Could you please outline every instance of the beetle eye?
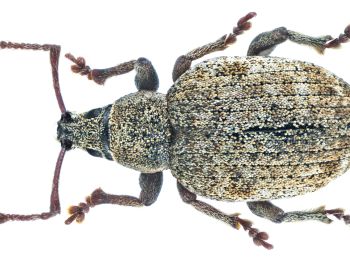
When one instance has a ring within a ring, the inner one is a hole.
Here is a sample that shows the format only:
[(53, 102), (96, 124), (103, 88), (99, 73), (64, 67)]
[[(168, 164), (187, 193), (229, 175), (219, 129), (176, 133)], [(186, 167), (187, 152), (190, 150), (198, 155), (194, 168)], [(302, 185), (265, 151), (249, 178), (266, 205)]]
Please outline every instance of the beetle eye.
[(73, 121), (72, 118), (72, 114), (70, 112), (66, 112), (62, 114), (61, 117), (60, 121), (64, 123), (68, 123)]
[(72, 149), (73, 142), (67, 139), (65, 139), (61, 141), (61, 147), (68, 151), (68, 150)]

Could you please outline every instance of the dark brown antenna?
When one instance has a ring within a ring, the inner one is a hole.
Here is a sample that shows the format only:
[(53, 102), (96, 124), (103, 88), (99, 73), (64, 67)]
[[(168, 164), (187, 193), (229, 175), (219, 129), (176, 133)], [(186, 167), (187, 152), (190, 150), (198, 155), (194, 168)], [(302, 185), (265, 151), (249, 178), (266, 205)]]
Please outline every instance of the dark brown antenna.
[(58, 73), (58, 64), (61, 46), (55, 45), (46, 44), (42, 45), (37, 44), (17, 43), (1, 41), (0, 44), (0, 48), (3, 49), (7, 48), (8, 49), (16, 49), (35, 50), (39, 50), (50, 51), (50, 61), (52, 69), (53, 84), (58, 104), (62, 114), (66, 112), (66, 110), (61, 93), (60, 89)]
[[(0, 213), (0, 224), (9, 221), (28, 221), (33, 220), (40, 219), (44, 220), (52, 217), (60, 213), (60, 205), (58, 189), (59, 183), (59, 179), (62, 165), (66, 150), (66, 148), (62, 147), (57, 160), (55, 168), (54, 175), (50, 200), (50, 207), (49, 211), (37, 214), (22, 215), (16, 214), (6, 214)], [(53, 84), (58, 104), (62, 114), (66, 114), (66, 110), (61, 93), (60, 89), (58, 73), (58, 66), (60, 51), (60, 46), (44, 44), (45, 45), (33, 44), (21, 43), (17, 43), (1, 41), (0, 46), (1, 49), (14, 49), (35, 50), (39, 50), (50, 51), (50, 61), (52, 69)]]

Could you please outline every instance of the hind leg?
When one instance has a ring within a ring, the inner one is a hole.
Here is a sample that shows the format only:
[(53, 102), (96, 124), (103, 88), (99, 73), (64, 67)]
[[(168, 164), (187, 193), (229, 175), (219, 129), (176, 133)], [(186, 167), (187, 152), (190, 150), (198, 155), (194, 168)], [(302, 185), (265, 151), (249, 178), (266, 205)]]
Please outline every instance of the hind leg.
[(299, 33), (289, 30), (284, 27), (280, 27), (268, 32), (264, 32), (255, 37), (251, 43), (248, 50), (247, 55), (250, 56), (268, 56), (274, 50), (276, 46), (288, 40), (300, 44), (309, 46), (315, 48), (318, 52), (322, 53), (327, 48), (333, 48), (338, 46), (342, 43), (345, 43), (350, 37), (350, 25), (345, 28), (344, 33), (340, 34), (338, 38), (332, 38), (330, 35), (318, 37), (313, 37)]
[(324, 223), (331, 223), (332, 221), (328, 216), (332, 215), (339, 219), (343, 219), (346, 224), (350, 224), (350, 215), (344, 215), (344, 211), (341, 209), (324, 210), (326, 209), (324, 207), (320, 207), (316, 209), (307, 211), (299, 211), (285, 212), (280, 208), (268, 201), (256, 201), (252, 202), (247, 202), (249, 209), (256, 215), (270, 220), (275, 223), (290, 222), (313, 220), (320, 221)]

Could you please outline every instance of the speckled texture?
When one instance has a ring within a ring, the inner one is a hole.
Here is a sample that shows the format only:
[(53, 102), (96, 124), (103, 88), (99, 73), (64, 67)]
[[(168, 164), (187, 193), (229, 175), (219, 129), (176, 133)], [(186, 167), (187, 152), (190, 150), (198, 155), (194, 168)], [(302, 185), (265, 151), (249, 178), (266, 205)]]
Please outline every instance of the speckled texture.
[(71, 119), (66, 122), (61, 120), (58, 123), (57, 134), (57, 138), (59, 141), (68, 140), (72, 142), (73, 144), (72, 148), (91, 149), (98, 151), (102, 153), (103, 149), (103, 143), (101, 139), (101, 136), (104, 129), (103, 118), (105, 111), (107, 107), (99, 108), (99, 113), (97, 113), (92, 117), (87, 118), (84, 116), (88, 113), (74, 114), (76, 113), (70, 113)]
[(86, 150), (92, 155), (99, 154), (103, 157), (117, 162), (129, 168), (145, 173), (155, 173), (168, 168), (169, 160), (169, 149), (171, 137), (170, 129), (166, 105), (166, 95), (150, 91), (139, 91), (123, 97), (117, 100), (113, 104), (102, 108), (98, 108), (81, 114), (72, 114), (72, 119), (68, 122), (58, 121), (58, 141), (70, 140), (73, 144), (72, 148), (80, 148)]
[(350, 88), (348, 84), (323, 68), (309, 63), (274, 57), (219, 57), (199, 64), (181, 76), (167, 94), (169, 116), (174, 133), (170, 154), (170, 170), (182, 185), (196, 194), (219, 200), (241, 201), (274, 199), (299, 195), (316, 190), (346, 171), (349, 165), (350, 147), (349, 135), (350, 111)]
[(146, 173), (152, 173), (161, 171), (168, 168), (170, 137), (170, 130), (166, 107), (166, 99), (164, 94), (148, 91), (140, 91), (135, 93), (125, 96), (115, 102), (112, 107), (109, 118), (109, 135), (110, 151), (114, 160), (127, 167)]

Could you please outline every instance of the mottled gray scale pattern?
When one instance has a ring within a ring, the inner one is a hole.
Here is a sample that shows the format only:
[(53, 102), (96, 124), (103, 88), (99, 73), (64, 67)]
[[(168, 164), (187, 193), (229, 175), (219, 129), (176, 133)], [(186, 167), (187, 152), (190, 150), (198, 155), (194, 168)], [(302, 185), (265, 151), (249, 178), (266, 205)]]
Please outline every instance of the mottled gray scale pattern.
[(167, 110), (166, 109), (166, 99), (165, 95), (151, 91), (139, 91), (123, 97), (115, 102), (112, 106), (109, 118), (109, 126), (110, 152), (114, 160), (127, 167), (146, 173), (153, 173), (161, 171), (168, 168), (170, 139), (170, 130)]
[(179, 182), (194, 193), (214, 199), (225, 200), (263, 200), (300, 195), (320, 188), (336, 177), (345, 172), (349, 165), (350, 147), (350, 87), (344, 81), (323, 68), (310, 63), (274, 57), (220, 57), (200, 63), (181, 76), (167, 94), (169, 117), (174, 133), (174, 140), (170, 152), (170, 169)]
[(105, 126), (103, 124), (103, 117), (107, 107), (97, 108), (95, 115), (86, 117), (87, 113), (83, 113), (79, 114), (71, 113), (71, 118), (68, 122), (60, 121), (58, 123), (58, 140), (70, 140), (72, 143), (72, 148), (80, 148), (86, 150), (93, 150), (101, 154), (103, 150), (103, 142), (101, 138)]

